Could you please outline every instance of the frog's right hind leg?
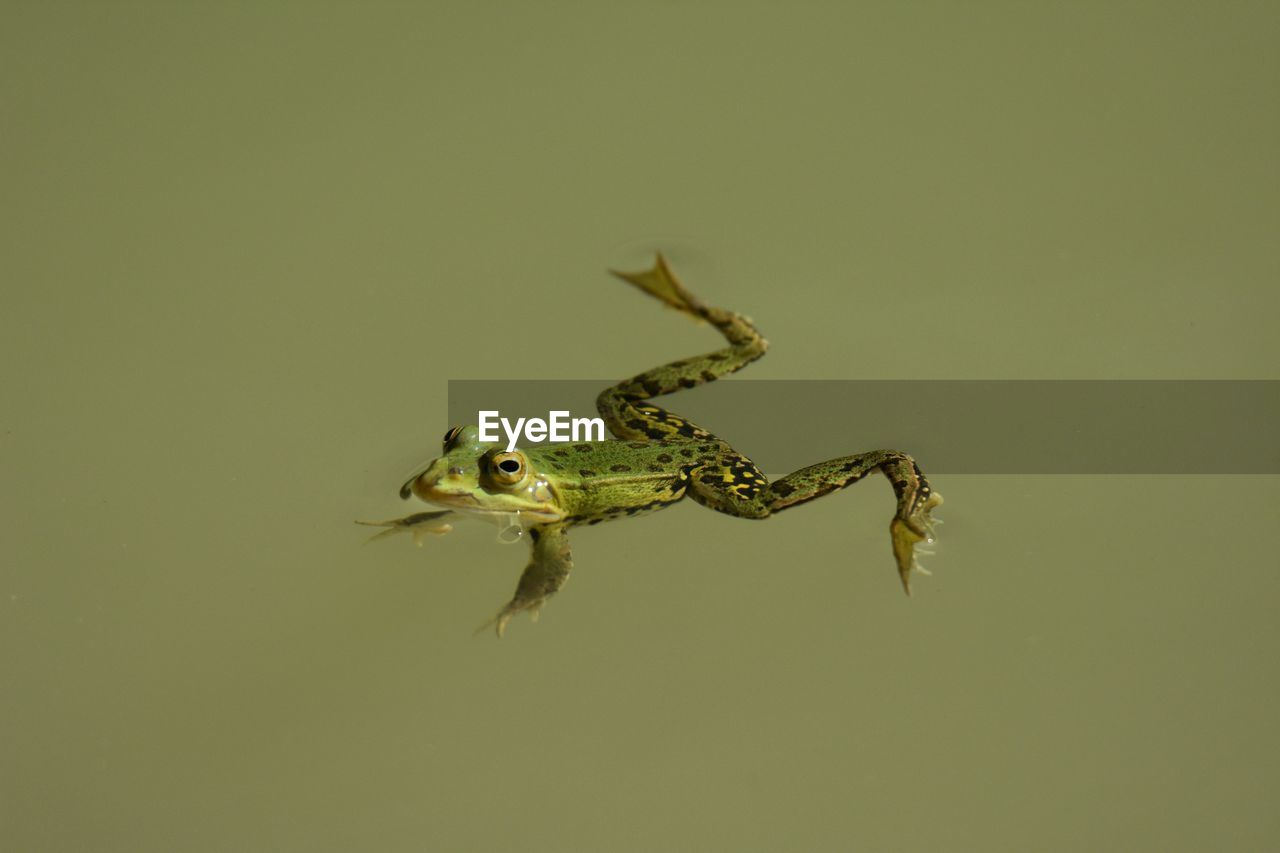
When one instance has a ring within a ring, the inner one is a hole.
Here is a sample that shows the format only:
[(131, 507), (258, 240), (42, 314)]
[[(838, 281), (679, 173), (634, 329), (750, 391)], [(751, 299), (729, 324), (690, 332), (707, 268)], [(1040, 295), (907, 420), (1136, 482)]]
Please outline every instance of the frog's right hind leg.
[(700, 356), (674, 361), (637, 375), (605, 390), (597, 399), (597, 408), (614, 435), (623, 439), (657, 440), (666, 439), (716, 439), (711, 433), (656, 406), (636, 403), (686, 388), (692, 388), (736, 371), (762, 356), (769, 346), (749, 319), (731, 311), (707, 305), (679, 282), (662, 255), (658, 254), (653, 268), (644, 272), (614, 274), (671, 307), (717, 328), (730, 345), (725, 348)]
[(457, 514), (448, 510), (415, 513), (401, 518), (377, 522), (356, 520), (357, 524), (388, 528), (369, 538), (368, 542), (406, 532), (411, 533), (416, 544), (421, 546), (425, 535), (444, 535), (453, 529), (447, 518)]
[(716, 458), (703, 462), (690, 473), (688, 494), (695, 501), (717, 511), (744, 518), (761, 519), (853, 485), (872, 472), (879, 470), (892, 484), (898, 506), (890, 525), (892, 548), (904, 590), (909, 596), (911, 572), (922, 571), (916, 560), (917, 544), (932, 542), (932, 510), (942, 503), (942, 496), (934, 491), (916, 462), (907, 454), (893, 450), (879, 450), (843, 457), (812, 465), (770, 482), (751, 460), (732, 450), (725, 450)]

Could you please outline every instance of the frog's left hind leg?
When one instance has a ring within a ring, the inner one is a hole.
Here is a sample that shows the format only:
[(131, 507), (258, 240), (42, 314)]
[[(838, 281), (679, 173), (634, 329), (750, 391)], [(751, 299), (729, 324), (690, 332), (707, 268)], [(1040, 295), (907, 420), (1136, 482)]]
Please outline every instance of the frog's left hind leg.
[(686, 388), (692, 388), (738, 370), (765, 354), (768, 344), (749, 319), (732, 311), (707, 305), (679, 282), (660, 253), (652, 269), (636, 273), (613, 273), (618, 277), (681, 312), (715, 327), (728, 342), (728, 346), (704, 355), (674, 361), (646, 371), (607, 389), (597, 397), (597, 407), (613, 435), (622, 439), (656, 440), (675, 439), (716, 440), (712, 434), (680, 417), (651, 404), (640, 405), (642, 401)]
[(572, 563), (566, 525), (541, 525), (528, 529), (532, 545), (531, 558), (518, 583), (517, 589), (512, 599), (493, 619), (481, 626), (481, 630), (494, 624), (498, 636), (502, 637), (510, 620), (520, 611), (529, 611), (532, 619), (536, 621), (539, 612), (544, 603), (564, 585), (572, 568)]
[(890, 450), (878, 450), (828, 461), (804, 468), (770, 483), (749, 459), (735, 452), (724, 453), (714, 462), (692, 471), (688, 495), (696, 501), (718, 511), (747, 518), (762, 518), (849, 486), (876, 470), (881, 471), (893, 486), (897, 500), (897, 509), (890, 525), (893, 551), (904, 590), (910, 595), (910, 573), (916, 568), (915, 544), (932, 540), (932, 509), (942, 503), (941, 495), (933, 491), (919, 467), (908, 454)]

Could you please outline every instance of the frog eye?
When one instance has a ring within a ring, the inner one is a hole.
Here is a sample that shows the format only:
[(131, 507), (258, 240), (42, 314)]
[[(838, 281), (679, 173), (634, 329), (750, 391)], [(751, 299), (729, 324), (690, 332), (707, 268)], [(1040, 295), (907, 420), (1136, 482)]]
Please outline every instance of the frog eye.
[(444, 436), (442, 444), (446, 450), (450, 444), (458, 435), (462, 431), (462, 426), (454, 426)]
[(525, 466), (523, 456), (515, 452), (496, 454), (492, 460), (492, 470), (494, 479), (500, 483), (510, 485), (519, 482), (523, 477)]

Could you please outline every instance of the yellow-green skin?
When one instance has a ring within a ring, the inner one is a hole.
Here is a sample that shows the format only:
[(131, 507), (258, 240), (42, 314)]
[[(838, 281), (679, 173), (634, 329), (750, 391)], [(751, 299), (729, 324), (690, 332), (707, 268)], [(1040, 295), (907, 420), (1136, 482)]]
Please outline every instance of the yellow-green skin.
[(455, 513), (474, 515), (517, 514), (532, 543), (532, 556), (512, 599), (493, 620), (500, 637), (512, 616), (525, 609), (535, 617), (546, 600), (563, 586), (572, 567), (567, 534), (569, 527), (656, 511), (688, 497), (717, 511), (757, 520), (852, 484), (879, 469), (892, 483), (898, 504), (891, 526), (893, 550), (904, 589), (909, 593), (915, 543), (931, 540), (930, 510), (942, 502), (910, 455), (890, 450), (872, 451), (809, 466), (771, 483), (749, 459), (709, 432), (644, 400), (693, 387), (738, 370), (766, 353), (767, 343), (748, 319), (733, 312), (705, 305), (679, 283), (661, 255), (647, 272), (616, 275), (676, 309), (714, 325), (730, 345), (709, 354), (668, 363), (604, 390), (597, 399), (597, 408), (616, 440), (536, 447), (506, 452), (502, 445), (479, 442), (477, 427), (453, 428), (444, 438), (443, 455), (410, 477), (400, 492), (446, 508), (444, 512), (424, 512), (380, 524), (395, 529), (448, 531), (447, 518)]

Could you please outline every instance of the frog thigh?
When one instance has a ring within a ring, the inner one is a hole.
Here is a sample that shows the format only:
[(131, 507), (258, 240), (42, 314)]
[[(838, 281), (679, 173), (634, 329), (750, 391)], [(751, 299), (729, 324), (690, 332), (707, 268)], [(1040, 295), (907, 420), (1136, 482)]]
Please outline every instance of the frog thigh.
[(715, 461), (702, 465), (691, 471), (688, 495), (697, 502), (714, 510), (739, 517), (757, 519), (764, 518), (771, 514), (769, 483), (766, 477), (750, 459), (733, 450), (718, 455)]

